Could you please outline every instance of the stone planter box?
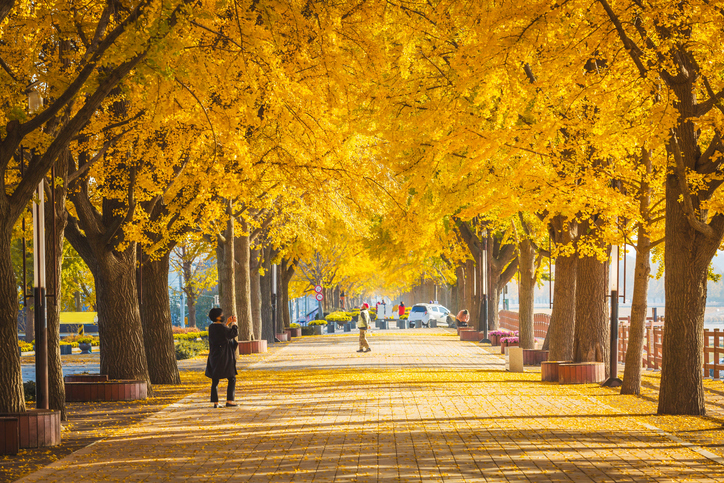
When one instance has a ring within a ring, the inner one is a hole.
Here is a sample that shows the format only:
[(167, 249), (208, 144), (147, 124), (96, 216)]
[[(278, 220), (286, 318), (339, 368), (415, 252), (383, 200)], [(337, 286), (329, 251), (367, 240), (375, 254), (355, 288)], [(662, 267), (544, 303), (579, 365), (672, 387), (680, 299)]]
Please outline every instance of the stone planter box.
[(384, 320), (378, 320), (376, 323), (378, 329), (383, 330), (389, 329), (388, 328), (388, 321)]
[(346, 332), (351, 332), (352, 324), (353, 323), (349, 322), (345, 324), (344, 325), (343, 331)]
[(0, 417), (0, 455), (14, 455), (18, 453), (20, 448), (19, 443), (20, 438), (19, 431), (19, 422), (17, 417)]
[(523, 349), (523, 365), (536, 366), (541, 365), (542, 362), (548, 360), (548, 355), (549, 351), (545, 350), (531, 349)]
[(302, 335), (301, 327), (297, 328), (291, 328), (287, 330), (290, 332), (290, 337), (294, 338), (295, 337), (301, 337)]
[(471, 330), (467, 330), (461, 331), (459, 336), (461, 341), (473, 341), (477, 342), (482, 338), (481, 333), (473, 329)]
[(275, 334), (275, 337), (281, 342), (287, 342), (289, 339), (288, 335), (285, 331), (285, 333), (279, 333)]
[(548, 382), (558, 382), (559, 378), (559, 365), (562, 364), (570, 363), (573, 361), (542, 361), (541, 364), (541, 380)]
[(353, 320), (349, 322), (351, 329), (356, 329), (357, 327), (357, 321), (355, 320)]
[(59, 346), (60, 350), (60, 354), (63, 355), (71, 355), (72, 353), (72, 346), (70, 345), (61, 345)]
[(238, 349), (240, 354), (264, 353), (267, 352), (267, 341), (264, 339), (256, 341), (239, 341)]
[(316, 325), (312, 326), (314, 334), (315, 335), (323, 335), (323, 327), (325, 326), (319, 325)]
[[(60, 415), (60, 411), (36, 409), (27, 411), (23, 413), (0, 413), (0, 418), (4, 419), (6, 418), (12, 420), (1, 426), (5, 431), (0, 433), (0, 437), (5, 436), (5, 445), (10, 444), (8, 449), (13, 449), (15, 436), (17, 434), (18, 438), (17, 443), (18, 448), (39, 448), (59, 445), (61, 441), (60, 432), (61, 432)], [(17, 424), (13, 424), (12, 419), (17, 420)]]
[(400, 329), (405, 329), (407, 324), (407, 320), (401, 319), (399, 320), (397, 320), (397, 328)]
[(575, 384), (598, 383), (605, 381), (605, 370), (604, 363), (600, 362), (584, 362), (582, 363), (567, 363), (558, 365), (558, 373), (559, 377), (558, 382), (561, 384)]
[(336, 322), (328, 322), (327, 325), (327, 333), (334, 333), (336, 329)]

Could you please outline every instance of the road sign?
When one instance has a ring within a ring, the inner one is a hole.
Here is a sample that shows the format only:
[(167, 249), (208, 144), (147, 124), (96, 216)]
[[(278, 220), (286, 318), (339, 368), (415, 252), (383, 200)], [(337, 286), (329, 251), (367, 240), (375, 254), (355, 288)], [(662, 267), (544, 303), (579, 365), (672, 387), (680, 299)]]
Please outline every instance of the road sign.
[(321, 293), (323, 289), (321, 285), (316, 285), (315, 288), (315, 292), (319, 294)]
[(321, 302), (324, 298), (324, 295), (321, 293), (317, 293), (316, 296), (316, 300)]

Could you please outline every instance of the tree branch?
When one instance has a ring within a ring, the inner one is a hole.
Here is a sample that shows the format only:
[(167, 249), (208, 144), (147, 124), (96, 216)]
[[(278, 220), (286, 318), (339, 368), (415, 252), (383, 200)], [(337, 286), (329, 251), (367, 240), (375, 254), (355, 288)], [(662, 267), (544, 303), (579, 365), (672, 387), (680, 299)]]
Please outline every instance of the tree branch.
[(694, 211), (692, 197), (688, 185), (686, 175), (686, 170), (678, 142), (677, 138), (673, 134), (671, 142), (672, 149), (675, 160), (675, 171), (683, 201), (682, 205), (687, 219), (691, 227), (695, 230), (701, 233), (708, 238), (713, 238), (715, 235), (711, 227), (698, 219)]

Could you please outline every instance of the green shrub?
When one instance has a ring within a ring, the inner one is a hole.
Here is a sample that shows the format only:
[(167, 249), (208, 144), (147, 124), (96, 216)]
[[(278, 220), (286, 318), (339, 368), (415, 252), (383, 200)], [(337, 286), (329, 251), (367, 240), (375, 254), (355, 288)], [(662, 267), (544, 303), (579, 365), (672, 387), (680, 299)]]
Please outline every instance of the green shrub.
[(309, 326), (322, 325), (327, 325), (327, 321), (325, 320), (314, 320), (308, 323)]
[(175, 350), (176, 360), (189, 359), (195, 357), (208, 348), (208, 341), (193, 341), (183, 340), (175, 345)]
[(25, 401), (35, 401), (36, 397), (36, 386), (35, 381), (28, 381), (23, 383)]

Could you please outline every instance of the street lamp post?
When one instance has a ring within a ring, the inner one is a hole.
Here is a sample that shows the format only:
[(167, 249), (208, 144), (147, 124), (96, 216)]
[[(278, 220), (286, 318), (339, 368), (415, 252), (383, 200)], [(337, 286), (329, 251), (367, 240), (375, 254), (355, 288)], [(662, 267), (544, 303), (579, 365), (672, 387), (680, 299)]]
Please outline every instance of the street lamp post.
[(44, 179), (39, 182), (37, 190), (37, 202), (33, 203), (33, 213), (34, 283), (33, 293), (34, 303), (35, 347), (36, 395), (38, 409), (49, 409), (49, 399), (47, 343), (46, 284), (45, 243), (45, 220)]
[(483, 251), (483, 261), (482, 266), (483, 270), (482, 281), (483, 291), (480, 311), (481, 309), (480, 320), (482, 321), (483, 329), (483, 339), (479, 342), (490, 344), (491, 342), (488, 336), (488, 267), (488, 231), (484, 229), (482, 242)]

